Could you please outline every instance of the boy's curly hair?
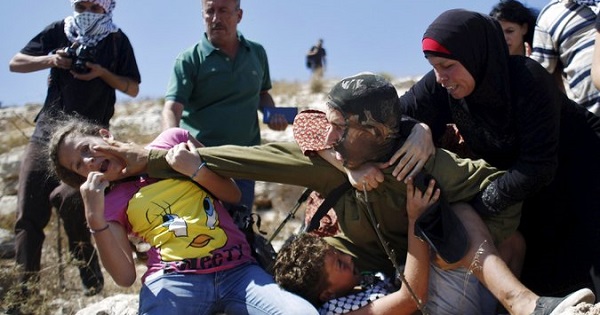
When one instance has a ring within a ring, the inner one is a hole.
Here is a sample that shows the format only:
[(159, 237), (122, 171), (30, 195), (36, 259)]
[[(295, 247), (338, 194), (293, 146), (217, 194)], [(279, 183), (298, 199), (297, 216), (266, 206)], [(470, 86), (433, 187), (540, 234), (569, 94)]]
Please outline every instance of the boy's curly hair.
[(86, 178), (67, 168), (59, 163), (59, 151), (60, 147), (66, 138), (70, 136), (79, 135), (86, 136), (90, 135), (94, 136), (98, 136), (100, 131), (104, 127), (79, 117), (69, 117), (69, 119), (55, 119), (52, 121), (53, 127), (52, 135), (47, 147), (48, 162), (50, 173), (71, 187), (78, 188), (85, 182)]
[(325, 257), (327, 252), (335, 249), (322, 238), (308, 233), (305, 233), (288, 240), (278, 253), (274, 267), (274, 277), (276, 282), (284, 289), (300, 296), (304, 298), (317, 307), (321, 305), (323, 301), (320, 301), (319, 296), (327, 287), (328, 283), (325, 277)]

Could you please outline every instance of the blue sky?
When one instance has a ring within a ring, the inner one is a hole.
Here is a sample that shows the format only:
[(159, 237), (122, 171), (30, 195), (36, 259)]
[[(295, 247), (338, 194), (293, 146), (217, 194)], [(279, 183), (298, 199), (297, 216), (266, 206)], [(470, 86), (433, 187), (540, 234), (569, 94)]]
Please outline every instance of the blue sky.
[[(248, 38), (260, 42), (268, 52), (272, 80), (280, 80), (306, 82), (310, 75), (304, 64), (304, 54), (319, 38), (323, 38), (328, 57), (327, 78), (339, 78), (363, 71), (384, 72), (398, 78), (421, 75), (429, 71), (429, 67), (420, 50), (420, 39), (427, 26), (439, 13), (452, 8), (462, 8), (488, 13), (497, 0), (253, 0), (242, 0), (244, 15), (238, 29)], [(116, 24), (123, 29), (133, 44), (142, 77), (139, 98), (163, 97), (173, 62), (179, 52), (197, 42), (204, 30), (201, 18), (201, 0), (146, 1), (132, 0), (118, 0), (113, 19)], [(47, 70), (24, 74), (8, 72), (8, 62), (29, 40), (50, 23), (72, 14), (69, 0), (42, 0), (38, 1), (0, 1), (0, 10), (4, 18), (0, 19), (1, 38), (0, 59), (4, 64), (0, 71), (0, 101), (3, 106), (42, 103), (45, 97)], [(522, 0), (528, 6), (541, 9), (549, 0)], [(119, 102), (131, 100), (126, 96), (117, 92)]]

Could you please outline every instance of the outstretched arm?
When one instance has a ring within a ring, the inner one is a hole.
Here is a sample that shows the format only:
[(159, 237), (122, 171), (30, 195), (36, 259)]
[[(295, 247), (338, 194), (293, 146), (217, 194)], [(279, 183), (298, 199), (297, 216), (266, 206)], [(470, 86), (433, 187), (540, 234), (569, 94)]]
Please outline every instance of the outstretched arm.
[[(326, 195), (345, 181), (345, 176), (330, 164), (319, 158), (307, 158), (295, 143), (285, 142), (277, 142), (264, 145), (249, 147), (230, 145), (201, 148), (197, 149), (203, 161), (207, 162), (209, 169), (222, 176), (288, 184), (307, 187)], [(149, 150), (139, 145), (128, 143), (115, 142), (111, 144), (93, 146), (94, 150), (117, 156), (125, 162), (126, 166), (122, 171), (122, 178), (142, 173), (146, 173), (155, 178), (186, 177), (172, 169), (165, 159), (167, 151), (163, 150)]]

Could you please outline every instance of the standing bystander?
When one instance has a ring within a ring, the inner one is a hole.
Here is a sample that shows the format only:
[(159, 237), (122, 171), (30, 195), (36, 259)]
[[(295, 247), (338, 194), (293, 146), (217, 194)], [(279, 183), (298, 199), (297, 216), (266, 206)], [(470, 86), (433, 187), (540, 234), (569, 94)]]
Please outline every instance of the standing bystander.
[(30, 292), (25, 284), (38, 282), (41, 261), (42, 243), (45, 237), (43, 230), (50, 218), (52, 206), (56, 207), (64, 223), (64, 228), (69, 240), (69, 249), (74, 259), (82, 262), (79, 267), (85, 295), (94, 295), (102, 290), (104, 281), (94, 248), (90, 242), (90, 234), (86, 226), (81, 197), (79, 191), (50, 178), (42, 152), (49, 139), (49, 126), (56, 115), (61, 112), (72, 115), (85, 117), (107, 127), (113, 114), (116, 98), (115, 89), (134, 98), (139, 92), (140, 76), (133, 50), (128, 38), (112, 21), (112, 13), (115, 7), (115, 0), (70, 0), (74, 14), (49, 25), (29, 42), (10, 62), (10, 71), (25, 73), (50, 69), (47, 96), (43, 107), (36, 118), (36, 127), (22, 159), (19, 180), (17, 218), (15, 226), (16, 240), (16, 264), (23, 268), (19, 278), (25, 298)]
[(319, 39), (316, 45), (311, 47), (306, 56), (306, 62), (307, 66), (312, 72), (313, 79), (321, 79), (324, 74), (324, 69), (326, 65), (326, 51), (323, 47), (323, 39)]
[[(260, 144), (260, 132), (256, 110), (261, 110), (265, 107), (275, 107), (274, 102), (268, 91), (271, 87), (271, 83), (267, 55), (262, 45), (246, 39), (236, 28), (242, 19), (243, 11), (240, 7), (240, 0), (202, 0), (202, 13), (206, 30), (200, 41), (192, 47), (184, 51), (176, 58), (173, 72), (167, 89), (162, 116), (163, 129), (180, 126), (189, 131), (198, 140), (207, 146), (230, 144), (246, 146)], [(251, 210), (254, 202), (254, 181), (246, 180), (235, 180), (242, 192), (242, 204)], [(285, 130), (287, 123), (282, 114), (271, 115), (269, 127), (274, 130)]]
[(595, 20), (599, 7), (596, 0), (551, 0), (542, 10), (539, 15), (534, 35), (533, 51), (530, 57), (544, 66), (546, 70), (555, 76), (559, 86), (569, 97), (595, 114), (600, 116), (600, 92), (593, 84), (591, 76), (591, 65), (595, 36)]
[(537, 10), (527, 7), (517, 0), (502, 0), (491, 9), (490, 15), (497, 20), (501, 24), (505, 39), (509, 49), (509, 54), (514, 55), (521, 55), (530, 56), (534, 31), (538, 14)]

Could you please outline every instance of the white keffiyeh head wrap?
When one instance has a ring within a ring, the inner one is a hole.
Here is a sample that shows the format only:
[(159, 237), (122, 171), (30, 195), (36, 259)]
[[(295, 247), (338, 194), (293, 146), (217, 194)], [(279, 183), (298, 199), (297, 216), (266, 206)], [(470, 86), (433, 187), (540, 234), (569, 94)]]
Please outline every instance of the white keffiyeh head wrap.
[(112, 22), (112, 12), (116, 5), (115, 0), (70, 0), (72, 6), (74, 7), (76, 3), (83, 2), (91, 2), (99, 5), (103, 7), (105, 11), (104, 15), (87, 11), (82, 13), (74, 12), (73, 16), (65, 18), (65, 26), (64, 30), (67, 37), (71, 42), (75, 43), (76, 42), (88, 46), (94, 46), (111, 33), (118, 31), (119, 28)]

